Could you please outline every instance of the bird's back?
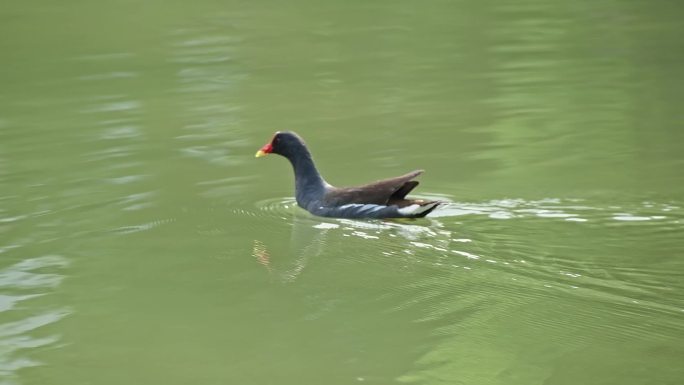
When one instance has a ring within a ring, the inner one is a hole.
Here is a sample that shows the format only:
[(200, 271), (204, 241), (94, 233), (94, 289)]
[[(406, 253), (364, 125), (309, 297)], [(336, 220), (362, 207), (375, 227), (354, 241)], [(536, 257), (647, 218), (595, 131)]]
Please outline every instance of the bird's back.
[(331, 187), (324, 197), (324, 203), (331, 205), (358, 204), (367, 204), (386, 205), (394, 201), (402, 200), (411, 190), (417, 186), (419, 182), (411, 180), (423, 172), (423, 170), (418, 170), (396, 177), (381, 180), (363, 185), (348, 187)]

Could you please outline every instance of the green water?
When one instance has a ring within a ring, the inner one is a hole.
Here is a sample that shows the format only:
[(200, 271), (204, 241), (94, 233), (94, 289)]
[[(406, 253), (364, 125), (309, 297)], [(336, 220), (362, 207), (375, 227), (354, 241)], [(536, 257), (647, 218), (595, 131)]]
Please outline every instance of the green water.
[[(684, 377), (684, 72), (684, 5), (673, 1), (397, 1), (279, 2), (153, 1), (67, 2), (5, 2), (0, 12), (0, 384), (276, 384), (309, 385), (358, 384), (681, 384)], [(426, 219), (409, 222), (356, 221), (314, 218), (294, 205), (291, 167), (279, 156), (254, 159), (254, 154), (276, 130), (296, 130), (306, 139), (327, 181), (339, 185), (362, 183), (424, 168), (416, 194), (452, 202)]]

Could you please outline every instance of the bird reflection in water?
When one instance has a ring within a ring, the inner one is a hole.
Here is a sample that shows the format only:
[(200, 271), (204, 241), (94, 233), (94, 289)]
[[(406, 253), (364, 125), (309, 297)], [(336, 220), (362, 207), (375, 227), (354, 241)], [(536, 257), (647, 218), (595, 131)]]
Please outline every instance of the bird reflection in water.
[(260, 241), (255, 239), (253, 243), (253, 248), (252, 253), (253, 257), (257, 260), (257, 262), (266, 268), (269, 272), (272, 272), (270, 264), (270, 254), (265, 244)]
[[(292, 218), (292, 224), (289, 242), (279, 239), (276, 232), (267, 234), (273, 234), (271, 239), (257, 239), (253, 240), (252, 257), (278, 280), (285, 283), (293, 282), (300, 276), (312, 259), (325, 255), (326, 250), (340, 242), (349, 243), (349, 238), (362, 238), (373, 242), (371, 248), (379, 248), (384, 255), (398, 257), (397, 261), (409, 262), (422, 252), (435, 252), (447, 259), (447, 254), (459, 253), (455, 250), (449, 250), (452, 242), (452, 232), (443, 228), (443, 224), (437, 220), (430, 220), (430, 224), (408, 223), (402, 220), (375, 222), (340, 219), (321, 222), (318, 218), (295, 214)], [(282, 245), (289, 244), (288, 248), (269, 248), (268, 245)], [(443, 259), (437, 255), (436, 259)]]
[(255, 239), (253, 242), (252, 255), (258, 263), (266, 268), (269, 273), (277, 275), (279, 279), (285, 282), (291, 282), (295, 281), (305, 268), (309, 260), (322, 254), (325, 248), (325, 240), (327, 236), (328, 228), (314, 227), (320, 222), (310, 217), (303, 217), (294, 215), (292, 219), (293, 223), (292, 229), (290, 235), (289, 249), (269, 249), (268, 244), (283, 244), (280, 240), (273, 239), (273, 242), (269, 242), (262, 239)]

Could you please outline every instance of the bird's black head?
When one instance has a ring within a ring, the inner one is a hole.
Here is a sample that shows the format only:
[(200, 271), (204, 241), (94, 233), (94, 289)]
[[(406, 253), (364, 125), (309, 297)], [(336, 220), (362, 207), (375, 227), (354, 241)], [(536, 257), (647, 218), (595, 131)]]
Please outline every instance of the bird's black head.
[(256, 157), (261, 157), (273, 153), (281, 155), (290, 158), (307, 149), (303, 140), (303, 139), (293, 132), (286, 132), (276, 132), (270, 142), (265, 145), (256, 153)]

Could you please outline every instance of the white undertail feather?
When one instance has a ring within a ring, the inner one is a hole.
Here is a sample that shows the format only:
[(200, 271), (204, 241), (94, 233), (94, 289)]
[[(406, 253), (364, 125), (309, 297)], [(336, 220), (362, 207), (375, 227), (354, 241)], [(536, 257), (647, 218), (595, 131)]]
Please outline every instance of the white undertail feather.
[(414, 204), (398, 209), (399, 212), (404, 215), (417, 215), (432, 209), (436, 206), (440, 204), (440, 202), (432, 202), (425, 205)]

